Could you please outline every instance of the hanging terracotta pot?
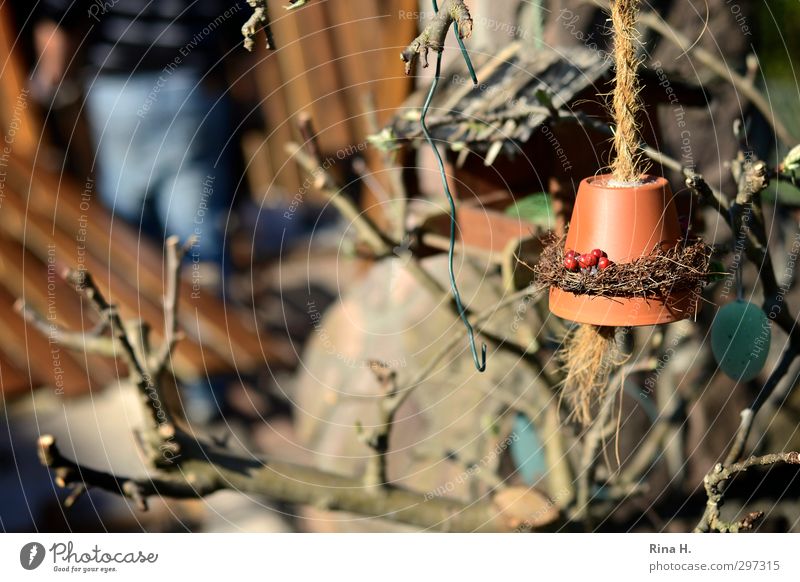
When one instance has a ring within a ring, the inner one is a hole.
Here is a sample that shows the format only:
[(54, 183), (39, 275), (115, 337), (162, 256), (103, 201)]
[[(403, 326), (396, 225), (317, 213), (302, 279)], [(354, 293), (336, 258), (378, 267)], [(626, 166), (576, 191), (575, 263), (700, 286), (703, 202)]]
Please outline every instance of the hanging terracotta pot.
[[(580, 184), (564, 248), (588, 253), (593, 249), (603, 249), (611, 260), (618, 264), (623, 264), (648, 254), (660, 243), (669, 246), (676, 246), (682, 235), (670, 187), (665, 178), (646, 176), (638, 186), (618, 187), (609, 185), (611, 175), (601, 175), (584, 179)], [(697, 305), (691, 293), (687, 291), (678, 291), (665, 297), (618, 296), (612, 297), (573, 293), (551, 286), (550, 297), (550, 309), (552, 313), (567, 320), (599, 326), (634, 326), (670, 323), (694, 315)]]

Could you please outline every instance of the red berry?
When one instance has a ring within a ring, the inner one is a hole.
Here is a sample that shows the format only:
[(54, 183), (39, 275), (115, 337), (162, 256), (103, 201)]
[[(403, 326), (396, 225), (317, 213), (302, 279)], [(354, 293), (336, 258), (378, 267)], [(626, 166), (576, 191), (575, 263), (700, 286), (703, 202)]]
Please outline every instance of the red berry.
[(565, 251), (565, 258), (575, 258), (576, 254), (575, 250), (569, 249)]
[(591, 251), (591, 254), (598, 259), (602, 257), (607, 257), (607, 255), (603, 250), (599, 249), (595, 249)]
[(564, 264), (565, 268), (569, 271), (573, 271), (577, 270), (578, 266), (578, 262), (574, 259), (576, 258), (569, 256), (571, 257), (566, 257), (564, 260)]
[(577, 255), (576, 254), (575, 259), (580, 266), (580, 267), (585, 268), (589, 266), (586, 262), (586, 255)]
[(597, 266), (599, 270), (603, 270), (610, 266), (612, 264), (610, 260), (606, 257), (600, 257), (597, 262)]
[(591, 267), (597, 265), (598, 258), (593, 254), (589, 253), (587, 254), (582, 255), (583, 261), (587, 267)]

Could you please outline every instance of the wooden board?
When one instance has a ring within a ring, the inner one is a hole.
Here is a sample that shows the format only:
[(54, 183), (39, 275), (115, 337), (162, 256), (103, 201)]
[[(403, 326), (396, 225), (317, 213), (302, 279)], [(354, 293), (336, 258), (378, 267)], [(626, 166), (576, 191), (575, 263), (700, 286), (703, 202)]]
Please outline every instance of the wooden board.
[[(163, 310), (160, 303), (153, 302), (153, 298), (140, 292), (132, 279), (115, 276), (110, 269), (91, 252), (71, 237), (34, 212), (24, 214), (17, 198), (12, 195), (7, 201), (5, 211), (0, 214), (0, 226), (20, 243), (25, 243), (27, 248), (41, 261), (47, 261), (50, 256), (60, 265), (71, 268), (81, 265), (93, 274), (95, 281), (108, 300), (118, 305), (124, 320), (140, 319), (151, 324), (153, 342), (161, 341), (162, 336), (160, 324), (164, 319)], [(173, 359), (174, 371), (179, 378), (188, 379), (202, 375), (204, 368), (213, 374), (227, 370), (227, 364), (211, 350), (204, 350), (194, 342), (186, 341), (179, 344)]]
[[(120, 220), (113, 221), (107, 211), (97, 203), (92, 193), (89, 203), (84, 203), (83, 193), (69, 180), (61, 180), (38, 167), (35, 173), (28, 171), (30, 178), (29, 207), (72, 237), (85, 236), (86, 246), (99, 260), (120, 277), (134, 281), (139, 292), (159, 302), (164, 293), (163, 256), (154, 244), (142, 238), (131, 228)], [(292, 364), (295, 356), (291, 348), (282, 342), (258, 334), (254, 313), (246, 315), (227, 307), (217, 298), (206, 292), (196, 293), (190, 281), (183, 279), (181, 286), (181, 302), (180, 319), (184, 333), (191, 339), (219, 356), (232, 368), (247, 372), (266, 365), (284, 367)], [(15, 178), (26, 175), (22, 160), (13, 160)], [(81, 233), (82, 225), (92, 225)]]
[[(88, 319), (89, 309), (55, 272), (14, 241), (0, 234), (0, 282), (5, 291), (0, 297), (4, 304), (2, 316), (6, 327), (12, 327), (9, 335), (4, 336), (3, 351), (10, 355), (18, 365), (25, 363), (38, 379), (42, 373), (47, 384), (65, 392), (78, 392), (70, 385), (74, 383), (80, 388), (86, 388), (91, 385), (104, 386), (118, 379), (118, 368), (115, 363), (105, 358), (74, 353), (52, 344), (37, 330), (17, 325), (17, 320), (22, 323), (21, 316), (14, 312), (12, 305), (17, 298), (21, 298), (49, 321), (56, 321), (68, 328), (78, 330), (91, 327), (95, 321)], [(69, 361), (75, 362), (79, 367), (67, 366)]]

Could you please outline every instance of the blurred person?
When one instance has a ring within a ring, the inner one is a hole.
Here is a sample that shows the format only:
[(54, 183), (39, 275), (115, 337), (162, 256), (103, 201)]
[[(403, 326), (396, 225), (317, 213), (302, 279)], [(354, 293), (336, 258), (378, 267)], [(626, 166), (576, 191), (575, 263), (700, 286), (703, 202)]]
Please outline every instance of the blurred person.
[[(197, 240), (185, 259), (193, 263), (193, 283), (221, 294), (226, 263), (224, 250), (227, 210), (234, 194), (230, 149), (233, 130), (221, 63), (222, 57), (242, 44), (240, 29), (248, 14), (244, 4), (228, 0), (42, 0), (36, 19), (34, 42), (38, 57), (32, 80), (33, 91), (56, 101), (67, 71), (78, 70), (85, 95), (85, 110), (94, 142), (99, 198), (112, 214), (139, 228), (141, 234), (163, 241), (165, 236), (178, 235), (183, 241), (194, 235)], [(222, 379), (204, 379), (185, 385), (183, 402), (188, 418), (204, 423), (218, 415), (220, 409), (215, 396), (223, 384)]]
[(103, 204), (116, 216), (139, 228), (141, 233), (159, 240), (176, 233), (183, 241), (194, 235), (197, 240), (187, 259), (198, 265), (202, 285), (220, 292), (223, 272), (226, 212), (233, 196), (229, 137), (233, 131), (221, 64), (222, 57), (241, 43), (240, 26), (247, 16), (242, 4), (226, 0), (42, 0), (33, 36), (38, 58), (32, 81), (34, 91), (56, 97), (66, 72), (77, 62), (86, 97), (85, 110), (94, 141), (99, 196)]

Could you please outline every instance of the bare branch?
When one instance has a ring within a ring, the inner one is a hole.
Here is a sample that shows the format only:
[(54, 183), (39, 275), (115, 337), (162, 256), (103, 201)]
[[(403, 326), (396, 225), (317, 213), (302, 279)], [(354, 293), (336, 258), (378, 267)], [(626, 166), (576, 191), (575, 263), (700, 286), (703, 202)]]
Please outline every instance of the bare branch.
[[(118, 353), (124, 360), (128, 366), (131, 379), (136, 385), (139, 391), (141, 400), (150, 418), (150, 428), (144, 434), (145, 451), (153, 463), (157, 465), (166, 458), (164, 454), (165, 439), (170, 439), (175, 433), (174, 423), (166, 407), (164, 395), (160, 384), (149, 367), (147, 337), (133, 337), (130, 326), (126, 326), (122, 320), (116, 307), (107, 301), (89, 273), (84, 270), (69, 270), (64, 278), (94, 306), (100, 315), (108, 321), (112, 336), (122, 349)], [(176, 455), (178, 451), (173, 449), (178, 445), (174, 442), (169, 445), (172, 456)], [(135, 326), (139, 331), (145, 330), (146, 326)]]
[[(771, 125), (779, 139), (786, 145), (794, 145), (797, 140), (782, 121), (776, 117), (774, 108), (754, 84), (752, 79), (737, 72), (720, 58), (694, 43), (670, 25), (657, 12), (643, 12), (639, 17), (640, 22), (674, 44), (685, 54), (690, 54), (700, 63), (704, 65), (722, 80), (729, 82), (742, 94), (749, 99)], [(608, 11), (610, 3), (606, 0), (582, 0), (586, 3), (591, 3)]]
[(332, 177), (325, 168), (324, 162), (313, 154), (303, 150), (299, 144), (289, 142), (285, 146), (285, 150), (291, 156), (314, 178), (314, 187), (326, 196), (331, 203), (347, 220), (351, 221), (360, 238), (365, 241), (376, 256), (383, 256), (391, 252), (392, 246), (385, 238), (370, 218), (359, 210), (347, 197), (343, 196)]
[[(380, 405), (381, 416), (378, 424), (369, 432), (357, 425), (358, 437), (377, 453), (364, 478), (371, 486), (387, 483), (386, 474), (385, 457), (388, 450), (389, 439), (396, 412), (411, 395), (416, 388), (421, 385), (442, 362), (449, 352), (463, 341), (462, 333), (466, 333), (462, 329), (460, 333), (454, 333), (448, 342), (430, 359), (429, 363), (404, 383), (402, 387), (398, 387), (396, 373), (379, 362), (371, 362), (371, 367), (382, 387), (382, 393)], [(516, 304), (530, 296), (540, 294), (543, 288), (533, 286), (509, 295), (488, 309), (474, 316), (475, 325), (478, 326), (486, 322), (499, 311)], [(538, 364), (542, 377), (551, 387), (556, 384), (546, 373), (542, 364)], [(536, 361), (535, 355), (528, 353), (529, 359)]]
[(388, 485), (387, 466), (387, 456), (389, 448), (391, 431), (393, 427), (396, 413), (403, 400), (399, 396), (396, 372), (383, 363), (376, 361), (370, 361), (370, 368), (378, 381), (380, 387), (379, 406), (379, 416), (378, 423), (368, 431), (359, 423), (356, 428), (360, 440), (374, 451), (374, 455), (369, 459), (364, 476), (364, 483), (370, 490)]
[(182, 247), (177, 236), (170, 236), (166, 242), (166, 253), (167, 265), (166, 269), (167, 287), (163, 303), (164, 315), (164, 338), (159, 350), (151, 360), (151, 367), (154, 375), (158, 376), (167, 369), (169, 358), (175, 346), (181, 339), (178, 321), (178, 305), (179, 299), (181, 262), (188, 251), (196, 242), (195, 237), (190, 237)]
[[(780, 359), (763, 386), (760, 390), (751, 406), (740, 413), (741, 419), (731, 447), (725, 459), (724, 464), (729, 465), (739, 460), (743, 455), (750, 433), (755, 415), (788, 374), (790, 367), (800, 354), (796, 346), (790, 342), (782, 354)], [(787, 386), (788, 390), (794, 386)]]
[(71, 332), (47, 320), (36, 311), (21, 300), (16, 301), (14, 307), (26, 321), (51, 341), (57, 343), (61, 346), (76, 351), (99, 355), (113, 359), (119, 355), (121, 347), (113, 338), (93, 333)]
[(266, 48), (269, 50), (274, 48), (274, 41), (271, 30), (268, 9), (267, 0), (247, 0), (247, 2), (253, 9), (253, 13), (247, 21), (242, 27), (242, 34), (244, 38), (244, 48), (252, 53), (255, 43), (255, 37), (259, 30), (264, 30), (266, 38)]
[(704, 477), (704, 485), (708, 499), (706, 509), (703, 517), (696, 527), (694, 531), (703, 532), (714, 531), (735, 533), (752, 529), (754, 522), (760, 519), (760, 515), (752, 513), (739, 522), (726, 522), (721, 520), (720, 507), (724, 499), (724, 492), (730, 479), (753, 468), (764, 468), (779, 464), (800, 465), (800, 452), (788, 452), (751, 457), (743, 461), (726, 466), (719, 463)]
[(314, 506), (321, 509), (345, 511), (367, 516), (383, 517), (429, 530), (471, 532), (512, 531), (515, 521), (500, 511), (490, 498), (467, 504), (450, 499), (419, 494), (403, 488), (391, 486), (367, 493), (360, 479), (336, 475), (315, 469), (268, 459), (240, 458), (214, 448), (200, 448), (182, 457), (179, 467), (157, 472), (156, 476), (138, 479), (118, 476), (81, 466), (63, 456), (58, 449), (53, 436), (45, 435), (39, 439), (39, 455), (41, 463), (53, 471), (57, 485), (72, 491), (76, 487), (101, 489), (130, 499), (142, 510), (147, 509), (147, 498), (154, 496), (182, 499), (201, 498), (219, 490), (226, 489), (253, 495), (261, 495), (282, 502)]
[(428, 68), (428, 51), (443, 52), (445, 39), (450, 27), (454, 23), (458, 24), (459, 34), (462, 39), (468, 38), (472, 35), (473, 22), (468, 9), (463, 0), (445, 0), (445, 3), (418, 37), (413, 40), (401, 54), (401, 59), (405, 64), (405, 71), (407, 75), (411, 73), (418, 59), (422, 57), (423, 67)]

